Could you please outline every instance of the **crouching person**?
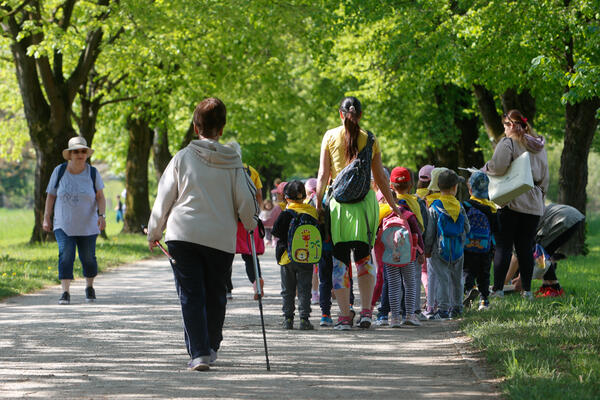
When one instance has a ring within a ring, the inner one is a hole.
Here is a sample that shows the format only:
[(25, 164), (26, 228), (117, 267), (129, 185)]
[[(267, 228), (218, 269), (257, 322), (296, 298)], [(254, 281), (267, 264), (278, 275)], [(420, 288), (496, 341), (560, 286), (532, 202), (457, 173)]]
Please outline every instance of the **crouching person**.
[(221, 341), (226, 308), (226, 280), (232, 267), (236, 245), (237, 220), (241, 220), (247, 230), (255, 229), (259, 210), (255, 195), (255, 188), (245, 171), (238, 153), (233, 149), (219, 143), (226, 121), (226, 108), (223, 102), (215, 97), (203, 100), (196, 108), (193, 117), (194, 128), (199, 137), (176, 154), (166, 168), (159, 182), (157, 195), (148, 224), (148, 240), (151, 251), (156, 245), (166, 227), (165, 240), (173, 260), (172, 266), (176, 288), (181, 305), (186, 346), (191, 359), (187, 366), (192, 370), (207, 370), (216, 360)]

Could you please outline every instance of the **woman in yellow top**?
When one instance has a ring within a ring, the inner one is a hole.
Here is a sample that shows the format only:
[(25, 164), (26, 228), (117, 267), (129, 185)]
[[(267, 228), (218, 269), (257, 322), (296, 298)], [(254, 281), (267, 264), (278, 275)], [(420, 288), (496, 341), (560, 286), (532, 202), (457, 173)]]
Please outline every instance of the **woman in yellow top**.
[[(352, 323), (350, 304), (350, 281), (349, 270), (352, 253), (357, 267), (357, 273), (362, 309), (358, 326), (365, 328), (370, 327), (372, 318), (371, 303), (376, 273), (375, 267), (370, 259), (370, 250), (373, 245), (378, 224), (379, 207), (374, 190), (370, 190), (363, 200), (355, 203), (339, 203), (332, 197), (330, 201), (329, 215), (331, 223), (331, 233), (333, 245), (333, 287), (341, 313), (335, 326), (336, 330), (350, 330)], [(362, 116), (362, 105), (356, 97), (346, 97), (340, 103), (339, 114), (343, 125), (326, 132), (321, 145), (320, 162), (317, 185), (317, 198), (316, 207), (319, 212), (323, 212), (322, 200), (329, 179), (333, 180), (357, 155), (367, 144), (368, 133), (360, 128), (359, 121)], [(395, 212), (399, 212), (392, 195), (383, 169), (379, 144), (375, 139), (373, 146), (371, 168), (373, 176), (385, 199)]]

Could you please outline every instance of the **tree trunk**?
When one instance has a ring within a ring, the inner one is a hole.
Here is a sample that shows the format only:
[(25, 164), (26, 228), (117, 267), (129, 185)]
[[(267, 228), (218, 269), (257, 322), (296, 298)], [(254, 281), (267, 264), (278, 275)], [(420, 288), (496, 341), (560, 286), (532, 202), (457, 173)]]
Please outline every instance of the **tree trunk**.
[[(559, 184), (558, 203), (575, 207), (585, 215), (587, 199), (586, 191), (588, 176), (588, 158), (591, 145), (598, 123), (596, 113), (600, 105), (600, 98), (596, 97), (573, 105), (567, 104), (565, 108), (566, 121), (564, 142), (564, 146), (561, 156), (561, 163), (559, 173)], [(585, 226), (576, 232), (574, 237), (563, 250), (572, 254), (581, 254), (587, 252), (585, 245)]]
[(501, 116), (498, 113), (493, 93), (481, 85), (474, 85), (474, 93), (477, 100), (478, 107), (488, 136), (493, 143), (497, 144), (504, 132)]
[(126, 232), (142, 232), (141, 225), (147, 225), (150, 213), (148, 186), (148, 167), (149, 155), (152, 144), (153, 134), (148, 122), (142, 118), (128, 118), (127, 125), (129, 136), (129, 146), (127, 155), (126, 170), (126, 208), (123, 231)]
[(172, 156), (169, 150), (168, 137), (168, 133), (166, 128), (154, 128), (154, 141), (152, 147), (153, 159), (157, 180), (160, 180), (163, 172), (167, 166), (172, 157)]
[(196, 139), (199, 137), (198, 136), (195, 132), (193, 122), (191, 122), (182, 141), (180, 145), (180, 149), (182, 149), (188, 145), (191, 141)]
[(536, 113), (536, 103), (535, 99), (531, 94), (528, 89), (524, 89), (521, 93), (517, 93), (516, 89), (510, 88), (506, 90), (501, 99), (504, 112), (505, 113), (513, 109), (519, 110), (528, 120), (532, 126)]

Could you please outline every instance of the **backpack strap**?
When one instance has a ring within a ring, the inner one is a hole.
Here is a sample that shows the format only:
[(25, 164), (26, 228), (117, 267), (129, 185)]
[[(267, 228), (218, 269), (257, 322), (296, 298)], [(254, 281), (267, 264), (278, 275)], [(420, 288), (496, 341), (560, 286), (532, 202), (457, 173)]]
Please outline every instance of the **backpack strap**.
[(97, 171), (97, 169), (96, 168), (90, 165), (90, 176), (92, 181), (92, 185), (95, 195), (97, 192), (95, 184)]
[(57, 189), (59, 189), (58, 188), (60, 181), (64, 174), (66, 170), (67, 164), (67, 162), (61, 163), (58, 171), (57, 179), (54, 188)]

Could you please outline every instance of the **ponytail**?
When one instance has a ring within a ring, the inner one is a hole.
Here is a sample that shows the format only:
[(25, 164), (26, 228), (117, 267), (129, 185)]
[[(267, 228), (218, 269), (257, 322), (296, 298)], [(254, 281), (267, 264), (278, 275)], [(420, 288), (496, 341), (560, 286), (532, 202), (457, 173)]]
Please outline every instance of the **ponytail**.
[(358, 153), (358, 139), (360, 132), (359, 119), (362, 113), (362, 109), (360, 101), (354, 97), (345, 97), (340, 104), (340, 110), (342, 113), (344, 118), (345, 138), (345, 151), (346, 161), (349, 162), (355, 158)]

